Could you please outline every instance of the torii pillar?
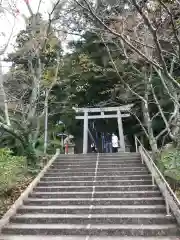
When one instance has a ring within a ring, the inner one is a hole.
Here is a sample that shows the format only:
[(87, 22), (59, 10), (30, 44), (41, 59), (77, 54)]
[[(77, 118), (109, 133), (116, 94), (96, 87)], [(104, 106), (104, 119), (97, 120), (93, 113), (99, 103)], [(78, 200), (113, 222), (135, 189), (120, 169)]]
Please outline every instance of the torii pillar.
[(122, 117), (120, 109), (118, 109), (117, 112), (117, 119), (118, 125), (119, 137), (120, 147), (125, 153), (125, 145), (124, 134), (123, 130)]
[(83, 139), (83, 154), (86, 154), (88, 151), (88, 111), (84, 111), (84, 124)]

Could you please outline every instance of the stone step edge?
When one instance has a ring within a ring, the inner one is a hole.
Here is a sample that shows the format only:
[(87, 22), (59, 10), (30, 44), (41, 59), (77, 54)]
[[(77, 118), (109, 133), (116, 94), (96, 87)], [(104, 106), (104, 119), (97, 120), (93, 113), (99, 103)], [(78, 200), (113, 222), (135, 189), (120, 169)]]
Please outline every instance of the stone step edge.
[[(46, 177), (48, 175), (58, 175), (58, 177), (68, 178), (77, 177), (86, 177), (86, 178), (90, 177), (94, 177), (95, 172), (92, 172), (92, 175), (86, 175), (87, 172), (83, 172), (84, 175), (78, 175), (68, 176), (66, 175), (70, 173), (68, 172), (61, 172), (60, 174), (57, 172), (52, 172), (48, 171), (44, 176)], [(99, 174), (98, 172), (96, 176), (99, 177), (122, 177), (121, 173), (123, 172), (123, 173), (128, 173), (126, 174), (127, 175), (123, 175), (127, 177), (130, 176), (132, 175), (130, 174), (128, 174), (129, 173), (133, 173), (137, 172), (138, 173), (142, 173), (142, 175), (149, 172), (146, 170), (147, 171), (142, 170), (144, 171), (116, 171), (118, 172), (114, 174), (116, 175), (100, 175)], [(102, 174), (102, 172), (100, 173)], [(107, 173), (106, 171), (105, 173)], [(113, 171), (112, 173), (114, 173)], [(115, 174), (119, 174), (117, 175)]]
[(179, 240), (179, 238), (177, 237), (172, 236), (166, 237), (144, 237), (109, 237), (101, 236), (103, 237), (91, 236), (61, 236), (47, 235), (49, 236), (41, 235), (36, 236), (32, 235), (21, 236), (13, 235), (10, 236), (6, 235), (1, 235), (0, 238), (0, 240), (88, 240), (86, 239), (91, 240)]
[[(72, 173), (76, 174), (74, 173), (78, 173), (80, 172), (72, 171), (73, 172), (69, 171), (63, 171), (65, 170), (60, 168), (58, 169), (49, 169), (48, 172), (57, 172), (68, 173)], [(130, 171), (129, 170), (125, 171), (127, 170), (124, 171), (129, 172), (136, 172), (137, 170), (140, 171), (138, 170), (145, 172), (143, 171), (147, 170), (147, 168), (143, 166), (144, 167), (130, 167), (127, 169), (133, 169), (131, 168), (135, 169)], [(124, 172), (123, 168), (120, 169), (122, 170), (116, 170), (114, 171), (114, 169), (107, 171), (109, 172), (113, 172), (113, 173), (120, 172)], [(93, 173), (95, 172), (95, 168), (94, 167), (94, 171), (83, 171), (83, 173)], [(98, 168), (97, 173), (107, 172), (106, 170), (102, 171), (98, 171), (100, 170)], [(126, 170), (126, 167), (125, 168)]]
[[(142, 163), (141, 159), (137, 158), (124, 158), (120, 159), (110, 159), (102, 160), (102, 159), (97, 162), (101, 165), (106, 164), (110, 164), (108, 165), (115, 163), (113, 164), (129, 163)], [(54, 165), (58, 164), (56, 165), (67, 165), (65, 164), (79, 165), (84, 164), (84, 165), (88, 164), (93, 165), (91, 164), (96, 164), (97, 160), (88, 159), (84, 160), (85, 159), (79, 160), (72, 160), (74, 159), (68, 160), (61, 160), (63, 159), (56, 161), (55, 160)]]
[[(142, 175), (144, 174), (140, 175), (134, 175), (118, 176), (110, 176), (108, 175), (107, 177), (117, 177), (123, 179), (125, 177), (151, 177), (151, 175), (147, 173), (146, 174)], [(45, 178), (52, 179), (50, 178), (55, 178), (59, 179), (57, 178), (62, 178), (62, 176), (52, 176), (54, 177), (46, 176), (41, 177), (44, 179)], [(94, 175), (92, 176), (78, 176), (76, 177), (82, 178), (87, 177), (85, 178), (89, 178), (93, 177), (94, 179)], [(64, 177), (63, 175), (63, 178), (68, 178), (75, 177), (77, 176), (70, 176), (72, 177), (68, 176)], [(109, 181), (117, 181), (117, 180), (106, 180)], [(104, 177), (106, 176), (97, 176), (98, 178), (100, 177)], [(74, 182), (82, 182), (82, 181), (77, 181), (77, 180)], [(131, 180), (125, 179), (123, 180), (127, 180), (129, 181)], [(143, 180), (145, 179), (140, 179)], [(121, 180), (118, 180), (118, 182), (119, 181)], [(84, 182), (86, 181), (83, 181), (83, 183)], [(46, 174), (48, 174), (47, 172)], [(132, 181), (134, 181), (133, 179)], [(63, 180), (62, 182), (64, 182)], [(71, 180), (70, 182), (72, 182)]]
[[(109, 193), (116, 194), (138, 194), (138, 193), (142, 194), (153, 193), (151, 194), (156, 193), (162, 194), (159, 192), (161, 191), (156, 190), (154, 191), (148, 190), (150, 191), (102, 191), (98, 192), (100, 191), (95, 191), (94, 194), (105, 194)], [(49, 191), (43, 192), (33, 191), (32, 194), (47, 194), (45, 195), (50, 194), (48, 195), (55, 194), (62, 194), (66, 195), (73, 194), (77, 194), (81, 195), (86, 194), (92, 194), (92, 191), (86, 192), (78, 192), (74, 191), (70, 192), (59, 192), (61, 191), (53, 192), (49, 192), (51, 191), (47, 192)]]
[(69, 229), (69, 230), (74, 228), (75, 229), (100, 229), (104, 230), (109, 229), (125, 229), (129, 230), (134, 229), (143, 229), (141, 230), (150, 229), (164, 229), (177, 228), (177, 225), (175, 224), (160, 224), (162, 225), (156, 224), (153, 225), (149, 224), (144, 225), (134, 224), (135, 225), (129, 224), (125, 225), (121, 224), (115, 224), (111, 225), (107, 224), (85, 224), (87, 225), (79, 224), (48, 224), (48, 227), (47, 224), (8, 224), (10, 225), (6, 226), (6, 229)]
[[(99, 188), (121, 188), (121, 187), (125, 188), (128, 187), (126, 188), (141, 187), (152, 187), (157, 188), (157, 186), (151, 185), (102, 185), (98, 186), (100, 185), (96, 186), (93, 185), (89, 186), (82, 186), (74, 185), (66, 186), (58, 185), (60, 186), (54, 185), (56, 186), (37, 186), (36, 189), (39, 188), (37, 189), (47, 188), (45, 189), (60, 188), (64, 189), (71, 188), (94, 188), (92, 187)], [(60, 183), (57, 181), (55, 182), (39, 182), (42, 183)]]
[[(159, 214), (155, 213), (153, 214), (91, 214), (90, 218), (92, 219), (93, 218), (130, 218), (137, 219), (135, 218), (152, 219), (174, 219), (174, 217), (172, 216), (168, 216), (165, 214)], [(24, 214), (17, 214), (12, 218), (20, 218), (18, 219), (25, 218), (55, 218), (53, 219), (60, 218), (89, 218), (89, 214), (56, 214), (42, 213), (44, 214), (39, 213), (31, 214), (28, 213)]]
[[(85, 171), (83, 172), (90, 172), (95, 170), (96, 166), (93, 168), (75, 168), (71, 166), (70, 167), (62, 168), (61, 166), (57, 167), (56, 166), (53, 168), (48, 169), (51, 170), (57, 170), (55, 171), (64, 170), (62, 171), (66, 170), (70, 170), (76, 172), (77, 170), (82, 171), (82, 169)], [(115, 169), (122, 169), (126, 168), (130, 169), (134, 168), (133, 169), (137, 168), (135, 169), (143, 168), (143, 169), (147, 167), (143, 165), (141, 166), (137, 166), (137, 165), (135, 166), (127, 166), (119, 167), (115, 166), (114, 168), (104, 168), (98, 167), (98, 171), (107, 171), (105, 170), (111, 171), (115, 171), (113, 170), (119, 171), (117, 170)]]
[(85, 205), (81, 206), (77, 205), (70, 205), (64, 206), (66, 205), (60, 206), (32, 206), (24, 205), (19, 208), (21, 209), (89, 209), (93, 210), (100, 209), (159, 209), (157, 208), (165, 209), (165, 205), (119, 205), (113, 206), (109, 205), (100, 205), (96, 206), (92, 205)]
[[(119, 163), (121, 162), (116, 163), (118, 162), (104, 162), (106, 163), (102, 162), (99, 162), (99, 167), (107, 167), (105, 166), (110, 167), (121, 166), (126, 165), (128, 166), (132, 164), (134, 165), (138, 164), (139, 165), (145, 165), (141, 163), (143, 162), (139, 161), (126, 161)], [(78, 167), (93, 168), (92, 164), (93, 165), (96, 166), (96, 162), (88, 162), (88, 164), (84, 164), (84, 165), (81, 163), (74, 164), (74, 161), (73, 163), (67, 162), (66, 161), (67, 165), (61, 162), (55, 162), (50, 166), (59, 166), (66, 167), (70, 166), (74, 167)]]
[(41, 201), (39, 202), (46, 201), (80, 201), (78, 200), (85, 201), (99, 201), (103, 200), (107, 201), (111, 201), (115, 200), (115, 201), (119, 200), (119, 201), (123, 200), (124, 202), (124, 200), (128, 201), (130, 200), (132, 201), (137, 200), (135, 201), (142, 200), (164, 200), (163, 197), (157, 197), (141, 198), (97, 198), (92, 200), (92, 198), (80, 198), (82, 199), (75, 198), (77, 199), (73, 198), (50, 198), (52, 199), (44, 198), (32, 198), (28, 197), (26, 201)]

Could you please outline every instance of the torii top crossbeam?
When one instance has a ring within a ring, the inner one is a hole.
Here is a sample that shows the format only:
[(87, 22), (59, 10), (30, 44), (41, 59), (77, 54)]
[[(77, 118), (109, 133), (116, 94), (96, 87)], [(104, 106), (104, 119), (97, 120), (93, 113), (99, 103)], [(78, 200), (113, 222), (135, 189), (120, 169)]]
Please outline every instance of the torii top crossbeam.
[[(127, 112), (129, 112), (133, 105), (134, 104), (129, 104), (127, 105), (115, 107), (89, 108), (73, 108), (76, 112), (77, 113), (83, 113), (83, 116), (76, 116), (76, 119), (80, 119), (84, 120), (84, 126), (83, 145), (83, 153), (86, 154), (88, 149), (88, 120), (90, 119), (117, 118), (118, 124), (119, 135), (120, 143), (120, 147), (124, 152), (125, 150), (125, 145), (123, 129), (122, 120), (123, 117), (128, 117), (131, 115)], [(97, 115), (91, 115), (91, 113), (101, 113)], [(110, 112), (116, 112), (116, 114), (110, 114)], [(106, 114), (104, 113), (109, 112), (109, 114)]]
[(125, 105), (116, 107), (106, 107), (90, 108), (73, 108), (77, 113), (84, 112), (111, 112), (120, 110), (121, 111), (126, 111), (124, 112), (130, 111), (130, 110), (133, 106), (133, 104), (127, 104), (129, 105)]

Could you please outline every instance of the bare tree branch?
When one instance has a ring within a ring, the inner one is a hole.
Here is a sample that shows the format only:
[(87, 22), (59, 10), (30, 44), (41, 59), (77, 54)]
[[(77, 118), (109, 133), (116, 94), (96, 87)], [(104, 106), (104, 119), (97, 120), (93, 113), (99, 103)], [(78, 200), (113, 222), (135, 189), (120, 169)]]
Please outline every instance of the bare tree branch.
[(135, 117), (141, 127), (145, 134), (148, 139), (149, 139), (149, 135), (146, 129), (143, 125), (141, 121), (137, 115), (131, 111), (128, 111), (129, 113)]
[(162, 53), (162, 49), (160, 44), (159, 41), (157, 34), (157, 30), (152, 26), (152, 24), (149, 19), (147, 15), (143, 12), (142, 8), (138, 5), (136, 0), (131, 0), (133, 4), (136, 8), (137, 10), (144, 20), (144, 22), (148, 27), (153, 37), (154, 41), (156, 45), (158, 55), (163, 68), (163, 71), (165, 75), (174, 85), (180, 89), (180, 84), (172, 77), (168, 71), (166, 63)]
[(162, 3), (162, 0), (158, 0), (160, 3), (166, 10), (170, 17), (171, 21), (172, 28), (174, 36), (178, 45), (178, 46), (179, 60), (180, 58), (180, 40), (177, 32), (177, 28), (175, 24), (173, 15), (170, 10), (166, 5), (163, 1)]
[(31, 16), (33, 16), (34, 15), (31, 7), (29, 3), (29, 1), (23, 1), (25, 2)]

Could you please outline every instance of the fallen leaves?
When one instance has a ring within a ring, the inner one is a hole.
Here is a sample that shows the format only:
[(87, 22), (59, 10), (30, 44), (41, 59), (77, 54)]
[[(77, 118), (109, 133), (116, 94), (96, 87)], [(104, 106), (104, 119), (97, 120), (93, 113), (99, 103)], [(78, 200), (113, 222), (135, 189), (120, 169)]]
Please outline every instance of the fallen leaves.
[(15, 186), (11, 189), (9, 189), (5, 192), (4, 192), (2, 196), (0, 193), (0, 219), (5, 213), (18, 198), (31, 182), (32, 181), (32, 177), (28, 176), (28, 177), (21, 182), (20, 182)]

